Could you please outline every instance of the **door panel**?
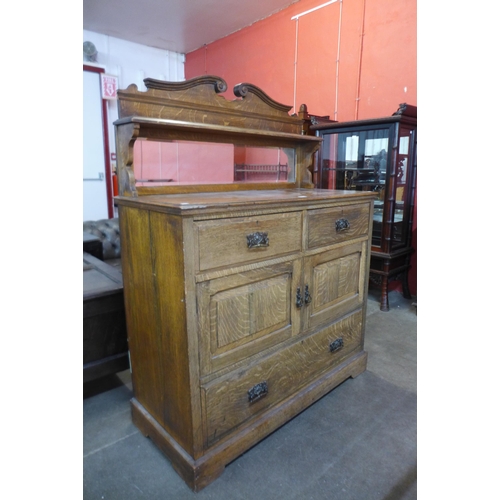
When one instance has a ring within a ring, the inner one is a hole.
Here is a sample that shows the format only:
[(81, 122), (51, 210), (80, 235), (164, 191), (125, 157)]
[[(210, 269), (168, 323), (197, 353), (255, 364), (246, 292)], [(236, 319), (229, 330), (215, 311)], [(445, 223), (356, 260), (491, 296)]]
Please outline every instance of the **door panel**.
[(212, 353), (216, 350), (222, 351), (230, 349), (242, 340), (251, 338), (257, 335), (264, 335), (272, 331), (287, 326), (290, 322), (289, 275), (286, 274), (240, 287), (235, 291), (231, 290), (217, 294), (211, 300), (211, 325)]
[(355, 253), (347, 256), (320, 264), (313, 269), (313, 275), (312, 282), (314, 283), (313, 292), (313, 307), (318, 308), (323, 308), (336, 301), (345, 299), (350, 296), (354, 296), (358, 292), (359, 262), (359, 253)]
[(333, 320), (362, 305), (364, 293), (364, 284), (362, 277), (361, 267), (365, 261), (367, 246), (366, 241), (348, 245), (310, 257), (305, 260), (304, 271), (304, 286), (307, 285), (311, 300), (305, 306), (305, 328), (312, 328)]
[(294, 290), (300, 285), (300, 259), (199, 283), (197, 287), (198, 311), (200, 318), (200, 335), (202, 366), (202, 374), (206, 375), (279, 343), (297, 333), (300, 326), (300, 312), (293, 303)]

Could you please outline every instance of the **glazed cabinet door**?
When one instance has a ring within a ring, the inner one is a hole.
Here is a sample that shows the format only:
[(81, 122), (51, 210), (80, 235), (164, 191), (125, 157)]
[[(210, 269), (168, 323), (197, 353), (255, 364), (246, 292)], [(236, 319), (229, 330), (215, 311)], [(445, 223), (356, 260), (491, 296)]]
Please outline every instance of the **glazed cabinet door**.
[(365, 290), (365, 276), (367, 240), (341, 246), (306, 258), (304, 264), (304, 282), (303, 286), (304, 304), (304, 329), (308, 330), (332, 321), (363, 305)]
[(300, 311), (294, 303), (295, 290), (300, 286), (300, 276), (301, 268), (300, 259), (295, 259), (290, 261), (201, 282), (197, 286), (197, 303), (199, 322), (199, 330), (201, 375), (205, 376), (277, 344), (298, 333), (300, 326)]

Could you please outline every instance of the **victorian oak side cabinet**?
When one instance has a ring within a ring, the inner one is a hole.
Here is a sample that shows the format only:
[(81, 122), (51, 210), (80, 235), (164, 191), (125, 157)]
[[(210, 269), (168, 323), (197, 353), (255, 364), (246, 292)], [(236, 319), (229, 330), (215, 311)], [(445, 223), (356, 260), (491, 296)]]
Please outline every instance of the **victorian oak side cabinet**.
[[(223, 79), (209, 75), (178, 83), (147, 79), (144, 93), (134, 85), (118, 92), (119, 119), (115, 122), (119, 189), (118, 197), (125, 304), (133, 388), (132, 415), (134, 424), (164, 452), (179, 475), (197, 492), (219, 476), (227, 464), (346, 379), (365, 371), (367, 356), (363, 348), (374, 194), (370, 191), (313, 189), (312, 158), (322, 139), (302, 133), (302, 119), (288, 113), (292, 107), (278, 103), (253, 84), (240, 84), (233, 89), (237, 98), (231, 101), (217, 94), (228, 89)], [(151, 175), (139, 182), (134, 146), (141, 141), (159, 141), (165, 161), (155, 182)], [(247, 166), (245, 180), (232, 178), (235, 164)], [(258, 169), (263, 165), (279, 165), (283, 175), (278, 178), (272, 168)], [(206, 183), (195, 182), (204, 176)]]

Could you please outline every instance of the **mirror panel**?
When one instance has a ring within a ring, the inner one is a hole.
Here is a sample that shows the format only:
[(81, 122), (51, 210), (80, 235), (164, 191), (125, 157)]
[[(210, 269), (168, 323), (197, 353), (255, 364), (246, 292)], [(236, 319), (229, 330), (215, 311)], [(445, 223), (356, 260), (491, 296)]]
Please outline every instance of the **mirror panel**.
[(324, 141), (321, 150), (322, 163), (320, 167), (321, 177), (321, 186), (331, 189), (367, 191), (377, 192), (377, 198), (374, 203), (373, 246), (380, 246), (384, 211), (384, 201), (387, 179), (387, 157), (389, 149), (389, 128), (326, 134), (323, 137)]
[(144, 139), (137, 139), (134, 144), (134, 173), (137, 186), (165, 186), (208, 184), (257, 183), (280, 183), (295, 182), (296, 174), (295, 150), (291, 148), (259, 147), (252, 147), (235, 144), (186, 141), (152, 141)]

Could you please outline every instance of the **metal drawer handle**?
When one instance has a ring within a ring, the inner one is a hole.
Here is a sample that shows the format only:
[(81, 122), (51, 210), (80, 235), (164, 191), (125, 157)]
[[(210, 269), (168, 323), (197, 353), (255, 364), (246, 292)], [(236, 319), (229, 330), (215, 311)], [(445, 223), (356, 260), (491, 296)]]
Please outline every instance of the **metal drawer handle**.
[(348, 220), (349, 219), (341, 218), (343, 219), (338, 219), (335, 223), (337, 233), (338, 232), (344, 231), (349, 229), (350, 228), (350, 224)]
[(254, 403), (268, 394), (268, 388), (267, 383), (268, 382), (264, 381), (262, 382), (257, 384), (249, 390), (248, 391), (248, 399), (249, 403)]
[(262, 232), (256, 232), (251, 234), (247, 235), (247, 244), (248, 248), (268, 247), (269, 246), (269, 242), (268, 233)]
[(334, 341), (330, 343), (329, 348), (332, 353), (340, 350), (343, 346), (343, 338), (339, 338)]

